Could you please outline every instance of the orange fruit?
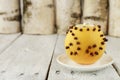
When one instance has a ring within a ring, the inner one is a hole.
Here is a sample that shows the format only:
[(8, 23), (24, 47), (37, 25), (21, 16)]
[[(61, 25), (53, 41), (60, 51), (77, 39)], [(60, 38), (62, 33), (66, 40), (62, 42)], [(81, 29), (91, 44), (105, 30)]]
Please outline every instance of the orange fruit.
[(98, 25), (87, 25), (80, 24), (70, 27), (67, 33), (65, 40), (65, 45), (66, 53), (70, 59), (77, 63), (82, 64), (92, 64), (96, 62), (103, 54), (105, 50), (107, 38), (106, 40), (105, 36), (101, 30), (101, 27)]

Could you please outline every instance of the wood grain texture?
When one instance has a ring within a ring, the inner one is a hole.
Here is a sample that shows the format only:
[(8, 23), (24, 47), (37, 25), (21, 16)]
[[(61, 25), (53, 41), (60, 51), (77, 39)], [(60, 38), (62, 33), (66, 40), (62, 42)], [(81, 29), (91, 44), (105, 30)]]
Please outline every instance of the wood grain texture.
[(80, 23), (81, 11), (81, 4), (80, 6), (81, 1), (80, 3), (81, 0), (68, 0), (70, 1), (64, 0), (58, 0), (54, 1), (56, 2), (56, 19), (57, 29), (57, 33), (61, 34), (65, 34), (69, 26), (73, 25), (77, 23)]
[(17, 34), (0, 34), (0, 54), (10, 45), (22, 34), (19, 33), (15, 33)]
[(56, 40), (57, 35), (48, 35), (44, 36), (34, 35), (23, 35), (15, 41), (9, 48), (0, 55), (0, 80), (45, 80), (47, 73), (47, 72), (50, 62), (53, 52)]
[(19, 0), (0, 0), (0, 33), (16, 33), (20, 31), (20, 18), (21, 20), (20, 13), (20, 5)]
[(108, 41), (109, 39), (107, 46), (107, 52), (106, 50), (107, 54), (109, 54), (113, 57), (114, 61), (114, 66), (117, 70), (120, 76), (120, 38), (117, 38), (108, 36)]
[(56, 62), (56, 60), (57, 56), (61, 54), (65, 54), (64, 45), (64, 40), (65, 36), (64, 35), (60, 35), (58, 38), (56, 46), (54, 53), (52, 62), (49, 75), (48, 80), (120, 80), (120, 78), (113, 67), (111, 66), (103, 70), (95, 72), (86, 73), (72, 70), (65, 68)]
[(23, 28), (22, 30), (23, 26), (23, 19), (22, 21), (23, 17), (23, 7), (24, 9), (23, 5), (23, 1), (25, 0), (20, 0), (20, 7), (21, 19), (22, 17), (21, 22), (21, 31), (23, 34)]
[(109, 0), (109, 6), (110, 4), (109, 9), (109, 35), (113, 36), (117, 36), (120, 37), (120, 0)]
[(106, 34), (107, 32), (107, 22), (108, 16), (107, 18), (108, 14), (108, 10), (107, 5), (108, 7), (107, 0), (84, 0), (83, 16), (83, 23), (93, 24), (100, 25), (101, 25), (101, 27), (104, 33)]
[(54, 33), (54, 7), (53, 0), (25, 0), (23, 1), (24, 3), (23, 18), (23, 32), (26, 34), (50, 34)]

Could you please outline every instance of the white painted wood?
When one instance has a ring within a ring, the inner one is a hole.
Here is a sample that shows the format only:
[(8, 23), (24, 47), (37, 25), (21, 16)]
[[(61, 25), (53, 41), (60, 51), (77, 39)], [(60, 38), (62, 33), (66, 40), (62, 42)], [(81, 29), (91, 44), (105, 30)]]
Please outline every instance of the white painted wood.
[(0, 0), (0, 33), (16, 33), (20, 31), (20, 10), (18, 9), (20, 9), (19, 5), (20, 7), (19, 2), (19, 0)]
[(114, 61), (114, 64), (117, 69), (117, 70), (120, 76), (120, 38), (117, 38), (108, 36), (108, 41), (109, 39), (107, 46), (107, 54), (109, 54), (113, 57)]
[(13, 42), (22, 34), (18, 33), (15, 33), (17, 34), (0, 34), (0, 55), (1, 53), (2, 52)]
[(64, 35), (60, 35), (58, 38), (54, 54), (53, 59), (51, 66), (49, 75), (48, 80), (120, 80), (120, 78), (113, 67), (111, 66), (103, 70), (95, 72), (86, 73), (72, 70), (70, 70), (66, 68), (65, 68), (56, 62), (56, 57), (61, 54), (65, 54), (64, 44), (64, 40), (65, 36)]
[(100, 25), (101, 25), (102, 29), (106, 35), (107, 31), (107, 18), (108, 14), (107, 5), (107, 0), (84, 0), (84, 4), (83, 15), (83, 23), (95, 24)]
[(56, 19), (57, 29), (57, 33), (61, 34), (65, 34), (67, 30), (70, 25), (73, 25), (77, 23), (81, 23), (80, 22), (81, 9), (80, 0), (68, 0), (70, 1), (66, 0), (56, 0)]
[(36, 35), (23, 35), (15, 41), (9, 48), (0, 55), (0, 80), (45, 80), (47, 73), (48, 67), (50, 63), (50, 62), (53, 52), (56, 40), (57, 35), (48, 35), (44, 36)]
[(120, 0), (109, 0), (110, 7), (109, 8), (110, 12), (109, 10), (109, 35), (113, 36), (117, 36), (120, 37)]
[(50, 34), (54, 33), (54, 7), (53, 0), (26, 0), (22, 1), (24, 2), (24, 8), (23, 15), (24, 13), (23, 18), (23, 32), (26, 34)]

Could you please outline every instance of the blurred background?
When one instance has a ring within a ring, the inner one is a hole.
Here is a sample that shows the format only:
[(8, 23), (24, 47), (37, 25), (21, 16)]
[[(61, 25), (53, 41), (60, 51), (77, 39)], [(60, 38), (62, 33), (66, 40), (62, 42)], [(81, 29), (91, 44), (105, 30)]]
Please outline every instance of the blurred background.
[(16, 33), (20, 32), (26, 34), (54, 34), (56, 33), (61, 34), (65, 34), (69, 26), (72, 25), (80, 23), (87, 23), (92, 24), (101, 25), (103, 32), (107, 35), (118, 37), (120, 37), (120, 0), (0, 0), (0, 33), (8, 33)]

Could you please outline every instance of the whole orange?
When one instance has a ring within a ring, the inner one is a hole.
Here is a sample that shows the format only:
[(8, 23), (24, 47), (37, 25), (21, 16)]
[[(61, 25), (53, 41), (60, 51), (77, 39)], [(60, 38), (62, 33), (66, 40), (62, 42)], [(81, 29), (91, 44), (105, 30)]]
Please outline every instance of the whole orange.
[(87, 25), (80, 24), (70, 27), (68, 32), (67, 33), (65, 40), (65, 44), (66, 52), (69, 58), (73, 60), (75, 62), (81, 64), (91, 64), (96, 62), (103, 54), (105, 50), (106, 44), (105, 42), (108, 40), (105, 38), (105, 36), (101, 30), (101, 27), (97, 25)]

